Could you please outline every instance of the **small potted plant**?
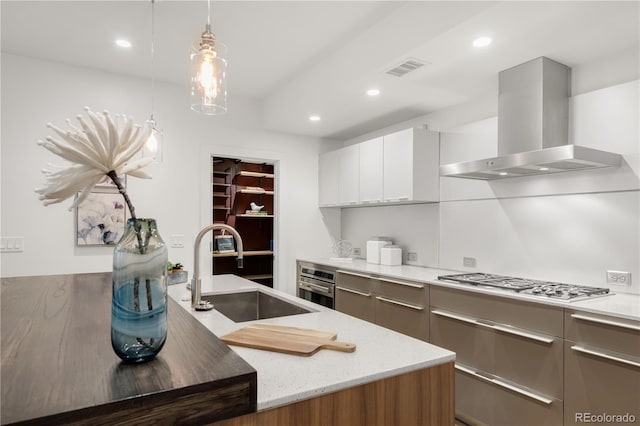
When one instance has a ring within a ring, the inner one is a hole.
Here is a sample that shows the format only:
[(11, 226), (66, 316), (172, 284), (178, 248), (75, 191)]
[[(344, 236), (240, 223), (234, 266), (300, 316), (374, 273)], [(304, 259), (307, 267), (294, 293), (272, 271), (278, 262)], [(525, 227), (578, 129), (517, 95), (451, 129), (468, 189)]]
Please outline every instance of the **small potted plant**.
[(167, 262), (167, 269), (168, 273), (167, 278), (167, 284), (169, 285), (187, 282), (188, 276), (188, 272), (183, 270), (183, 265), (177, 261), (177, 263)]

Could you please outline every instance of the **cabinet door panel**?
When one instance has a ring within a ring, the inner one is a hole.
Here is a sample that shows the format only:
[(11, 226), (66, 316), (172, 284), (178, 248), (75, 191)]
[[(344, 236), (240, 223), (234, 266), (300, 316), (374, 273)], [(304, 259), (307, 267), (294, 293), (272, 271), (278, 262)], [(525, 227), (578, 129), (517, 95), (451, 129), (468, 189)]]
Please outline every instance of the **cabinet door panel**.
[(594, 346), (608, 348), (617, 352), (626, 353), (636, 356), (640, 356), (640, 322), (579, 311), (571, 311), (567, 310), (565, 314), (565, 339), (579, 343)]
[(374, 323), (375, 321), (375, 304), (373, 294), (362, 292), (344, 287), (336, 286), (335, 289), (335, 309), (340, 312)]
[(494, 336), (494, 343), (495, 365), (491, 372), (498, 376), (527, 387), (540, 394), (561, 399), (563, 398), (563, 340), (558, 338), (549, 344), (535, 341), (519, 336), (496, 332)]
[(436, 345), (450, 350), (456, 352), (456, 362), (481, 370), (487, 371), (491, 371), (494, 363), (494, 349), (491, 331), (478, 326), (442, 316), (432, 312), (430, 319), (430, 342)]
[(319, 206), (334, 206), (338, 205), (340, 201), (339, 192), (339, 151), (332, 151), (319, 155)]
[(375, 320), (377, 324), (382, 326), (416, 338), (427, 341), (429, 337), (429, 319), (427, 310), (424, 306), (406, 303), (382, 296), (376, 296), (375, 301)]
[(359, 199), (359, 145), (355, 144), (338, 150), (340, 157), (340, 205), (354, 205), (358, 203)]
[(408, 129), (384, 136), (383, 151), (384, 151), (383, 180), (383, 196), (385, 201), (411, 200), (413, 196), (413, 129)]
[(359, 191), (359, 201), (364, 204), (371, 203), (378, 203), (382, 201), (383, 181), (383, 138), (381, 137), (360, 143), (359, 162), (359, 174), (360, 172), (359, 182), (360, 186)]
[(485, 424), (495, 426), (536, 426), (543, 425), (547, 426), (562, 425), (563, 419), (563, 401), (558, 399), (550, 399), (548, 404), (533, 399), (526, 395), (526, 389), (522, 389), (523, 393), (505, 387), (506, 382), (499, 380), (494, 384), (485, 379), (476, 377), (456, 370), (456, 416), (472, 424)]
[[(585, 424), (584, 418), (578, 418), (585, 413), (617, 415), (633, 415), (636, 419), (640, 419), (640, 367), (618, 362), (595, 355), (583, 353), (573, 349), (578, 344), (565, 340), (565, 425)], [(620, 354), (612, 351), (594, 347), (589, 347), (593, 352), (625, 360), (630, 360), (640, 364), (640, 359), (627, 354)], [(622, 422), (601, 422), (601, 424), (626, 424)]]

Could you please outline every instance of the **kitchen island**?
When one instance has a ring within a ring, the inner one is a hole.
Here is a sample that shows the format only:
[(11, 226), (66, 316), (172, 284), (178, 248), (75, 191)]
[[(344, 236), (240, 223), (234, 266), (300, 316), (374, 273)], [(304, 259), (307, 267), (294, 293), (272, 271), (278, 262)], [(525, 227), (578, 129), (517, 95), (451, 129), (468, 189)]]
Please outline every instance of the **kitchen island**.
[(339, 340), (355, 343), (358, 349), (352, 353), (322, 350), (309, 358), (240, 347), (227, 347), (217, 337), (244, 326), (249, 323), (235, 323), (216, 311), (193, 312), (185, 299), (190, 297), (183, 284), (170, 286), (169, 331), (166, 345), (155, 360), (141, 365), (121, 364), (109, 346), (110, 300), (110, 274), (81, 274), (75, 275), (2, 279), (2, 423), (57, 424), (91, 423), (98, 424), (202, 424), (216, 422), (225, 425), (364, 424), (454, 424), (454, 398), (453, 369), (454, 353), (230, 275), (216, 277), (203, 285), (203, 293), (260, 290), (310, 309), (310, 313), (259, 321), (336, 332)]
[[(336, 332), (337, 340), (356, 344), (357, 348), (353, 354), (322, 349), (310, 358), (242, 347), (232, 346), (233, 350), (257, 370), (258, 378), (257, 413), (221, 423), (225, 425), (270, 424), (284, 425), (319, 424), (367, 425), (372, 424), (428, 424), (437, 425), (454, 424), (453, 393), (453, 364), (455, 353), (370, 323), (271, 289), (232, 275), (219, 275), (203, 281), (202, 294), (260, 290), (312, 310), (310, 313), (262, 320), (258, 322)], [(192, 312), (190, 306), (190, 294), (183, 284), (169, 287), (169, 294), (211, 331), (220, 336), (243, 327), (250, 323), (235, 323), (215, 310), (203, 312)]]

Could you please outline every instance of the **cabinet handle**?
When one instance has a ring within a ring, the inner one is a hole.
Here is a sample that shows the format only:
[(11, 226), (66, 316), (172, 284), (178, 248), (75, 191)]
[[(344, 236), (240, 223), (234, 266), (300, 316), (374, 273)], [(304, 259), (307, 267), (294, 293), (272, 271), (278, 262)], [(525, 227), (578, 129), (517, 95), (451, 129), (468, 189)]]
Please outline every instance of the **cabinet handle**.
[(363, 203), (372, 203), (379, 202), (382, 200), (378, 199), (367, 199), (365, 200), (359, 200)]
[(348, 275), (356, 276), (358, 277), (370, 279), (372, 277), (368, 275), (362, 274), (357, 273), (338, 269), (336, 272), (338, 273), (342, 273)]
[(407, 303), (402, 302), (384, 297), (380, 296), (376, 296), (377, 300), (393, 304), (412, 309), (418, 311), (423, 311), (424, 307)]
[(552, 405), (553, 400), (505, 382), (501, 380), (495, 378), (489, 377), (479, 374), (475, 371), (469, 368), (456, 364), (455, 364), (454, 368), (459, 371), (463, 372), (487, 382), (492, 383), (501, 387), (505, 388), (522, 395), (547, 405)]
[(633, 366), (640, 369), (640, 363), (622, 358), (606, 354), (581, 347), (576, 345), (571, 347), (572, 350), (583, 353), (614, 361), (616, 362), (625, 364)]
[(379, 281), (395, 284), (407, 286), (415, 288), (423, 289), (425, 285), (421, 284), (416, 284), (405, 282), (384, 278), (378, 278)]
[(602, 324), (623, 328), (632, 329), (630, 330), (640, 331), (640, 326), (637, 326), (629, 324), (597, 318), (579, 314), (571, 314), (571, 317), (576, 319)]
[(344, 291), (350, 293), (365, 297), (370, 297), (371, 295), (370, 293), (366, 293), (350, 289), (338, 286), (336, 286), (336, 289)]
[(463, 322), (475, 325), (486, 327), (491, 327), (487, 324), (482, 323), (475, 319), (466, 317), (443, 311), (437, 310), (431, 310), (431, 314), (432, 313), (436, 315), (445, 317), (457, 320)]
[(527, 332), (518, 329), (498, 324), (496, 325), (492, 325), (491, 327), (496, 330), (526, 338), (543, 343), (549, 344), (553, 343), (554, 339)]
[(432, 310), (431, 312), (436, 315), (442, 316), (471, 324), (476, 325), (511, 334), (530, 339), (539, 342), (549, 344), (553, 343), (554, 339), (542, 336), (499, 324), (489, 324), (481, 322), (476, 319), (458, 315), (440, 310)]
[(385, 202), (389, 202), (402, 201), (409, 200), (409, 197), (407, 196), (402, 196), (404, 197), (391, 198), (385, 199)]

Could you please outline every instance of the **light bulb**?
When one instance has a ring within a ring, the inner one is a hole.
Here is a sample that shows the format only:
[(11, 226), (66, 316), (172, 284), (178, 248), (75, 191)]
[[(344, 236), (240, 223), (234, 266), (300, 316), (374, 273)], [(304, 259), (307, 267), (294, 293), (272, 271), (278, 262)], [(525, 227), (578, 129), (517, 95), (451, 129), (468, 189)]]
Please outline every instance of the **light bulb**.
[(197, 80), (200, 87), (204, 94), (208, 98), (216, 98), (218, 93), (218, 87), (216, 79), (216, 71), (215, 62), (216, 52), (209, 50), (202, 50), (202, 60), (200, 64), (197, 76)]
[(155, 131), (156, 130), (152, 131), (146, 143), (146, 148), (149, 152), (154, 154), (157, 153), (158, 149), (158, 142)]

